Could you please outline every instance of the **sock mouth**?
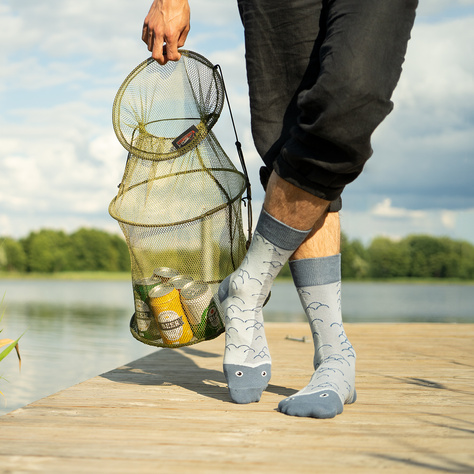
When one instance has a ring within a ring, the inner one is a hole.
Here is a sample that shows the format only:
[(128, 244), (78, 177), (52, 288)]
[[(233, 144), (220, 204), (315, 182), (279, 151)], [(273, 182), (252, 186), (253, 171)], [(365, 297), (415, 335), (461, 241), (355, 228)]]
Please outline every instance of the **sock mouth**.
[(229, 388), (229, 393), (232, 399), (235, 403), (242, 404), (246, 404), (260, 401), (262, 394), (266, 387), (259, 388), (254, 387), (250, 388)]

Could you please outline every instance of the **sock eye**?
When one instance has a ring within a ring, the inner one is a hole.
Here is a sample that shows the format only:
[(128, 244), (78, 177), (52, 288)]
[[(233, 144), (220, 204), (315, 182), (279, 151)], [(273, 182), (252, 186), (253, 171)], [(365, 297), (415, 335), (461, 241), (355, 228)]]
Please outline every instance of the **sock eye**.
[(262, 371), (261, 375), (263, 376), (261, 377), (266, 377), (267, 373), (266, 371)]
[(327, 393), (323, 393), (319, 396), (322, 398), (328, 397), (330, 395)]
[(243, 372), (242, 371), (238, 371), (234, 374), (238, 377), (242, 377), (243, 376)]

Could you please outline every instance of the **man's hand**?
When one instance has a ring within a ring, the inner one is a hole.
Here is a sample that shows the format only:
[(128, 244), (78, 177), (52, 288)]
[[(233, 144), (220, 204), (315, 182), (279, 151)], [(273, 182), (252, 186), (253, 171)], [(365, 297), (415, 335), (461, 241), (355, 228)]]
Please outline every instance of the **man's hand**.
[(181, 56), (177, 49), (184, 45), (188, 33), (190, 29), (190, 11), (188, 0), (154, 0), (149, 12), (144, 21), (142, 36), (142, 40), (146, 43), (150, 52), (152, 52), (152, 56), (158, 63), (163, 65), (169, 60), (177, 61)]

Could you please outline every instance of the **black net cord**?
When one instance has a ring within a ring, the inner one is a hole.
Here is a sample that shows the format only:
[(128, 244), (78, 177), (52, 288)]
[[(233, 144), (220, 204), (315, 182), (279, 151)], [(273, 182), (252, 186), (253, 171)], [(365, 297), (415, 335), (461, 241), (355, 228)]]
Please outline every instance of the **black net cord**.
[(243, 172), (246, 182), (246, 187), (247, 191), (246, 196), (243, 200), (244, 204), (247, 208), (248, 220), (248, 239), (246, 245), (248, 250), (252, 237), (252, 229), (253, 225), (252, 218), (252, 207), (251, 186), (245, 162), (241, 144), (238, 138), (237, 130), (235, 124), (229, 99), (226, 88), (221, 66), (217, 64), (214, 67), (215, 70), (218, 70), (222, 78), (222, 83), (226, 101), (228, 107), (231, 120), (236, 140), (235, 144)]

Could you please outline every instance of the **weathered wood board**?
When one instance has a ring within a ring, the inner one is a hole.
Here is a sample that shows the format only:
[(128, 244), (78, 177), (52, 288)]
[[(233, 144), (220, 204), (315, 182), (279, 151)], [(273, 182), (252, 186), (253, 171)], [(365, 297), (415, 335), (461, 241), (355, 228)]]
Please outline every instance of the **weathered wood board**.
[(357, 352), (357, 382), (358, 402), (346, 407), (343, 414), (330, 420), (288, 417), (275, 410), (280, 400), (306, 385), (312, 372), (313, 344), (287, 340), (286, 336), (310, 338), (309, 326), (298, 323), (268, 323), (267, 334), (273, 359), (272, 381), (258, 404), (238, 405), (230, 401), (221, 369), (224, 337), (184, 349), (162, 350), (0, 417), (0, 473), (134, 473), (278, 473), (455, 472), (474, 472), (474, 324), (346, 324), (346, 331)]

